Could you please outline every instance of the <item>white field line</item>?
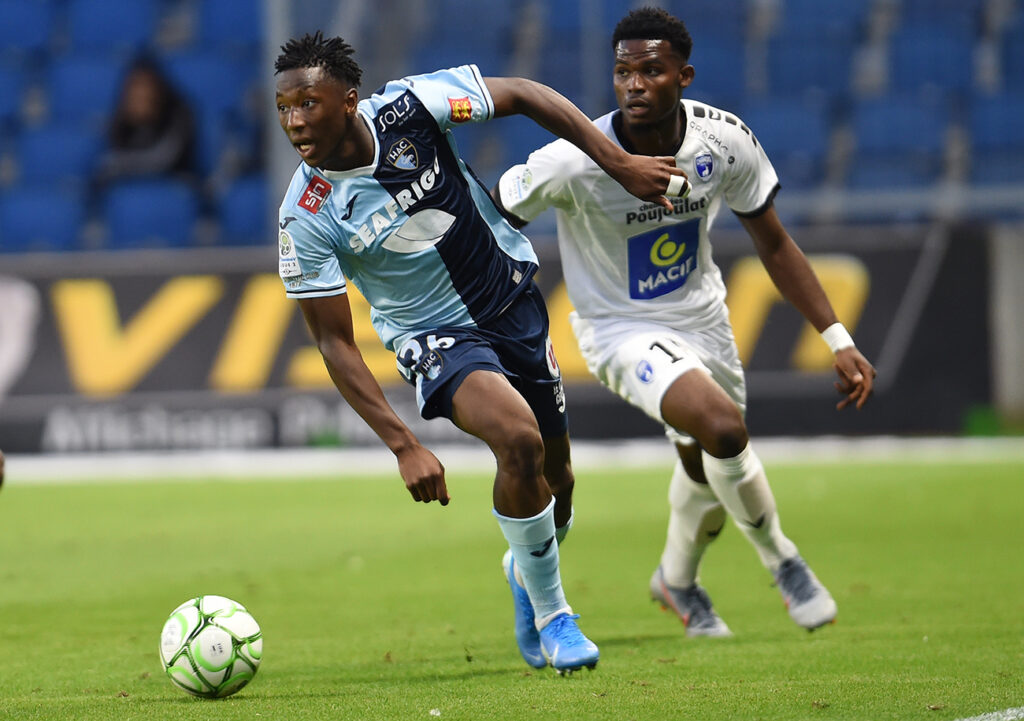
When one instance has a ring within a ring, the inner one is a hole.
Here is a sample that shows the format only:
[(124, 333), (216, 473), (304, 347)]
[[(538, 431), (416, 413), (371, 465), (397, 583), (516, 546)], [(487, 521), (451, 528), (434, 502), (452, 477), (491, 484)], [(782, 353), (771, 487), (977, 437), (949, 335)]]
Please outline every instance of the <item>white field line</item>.
[[(16, 455), (7, 457), (6, 472), (8, 484), (54, 484), (99, 481), (134, 482), (165, 478), (279, 479), (376, 473), (398, 473), (393, 456), (382, 447), (351, 449), (262, 449), (258, 450), (40, 455)], [(756, 439), (753, 446), (768, 465), (876, 462), (938, 463), (1003, 461), (1024, 463), (1024, 438), (986, 438), (821, 437)], [(674, 462), (674, 449), (662, 438), (636, 441), (580, 442), (573, 444), (573, 465), (579, 471), (612, 468), (670, 467)], [(432, 447), (449, 472), (494, 472), (494, 458), (482, 443), (470, 445)]]
[(985, 713), (977, 716), (956, 720), (959, 721), (1019, 721), (1024, 719), (1024, 707), (1016, 707), (998, 711)]

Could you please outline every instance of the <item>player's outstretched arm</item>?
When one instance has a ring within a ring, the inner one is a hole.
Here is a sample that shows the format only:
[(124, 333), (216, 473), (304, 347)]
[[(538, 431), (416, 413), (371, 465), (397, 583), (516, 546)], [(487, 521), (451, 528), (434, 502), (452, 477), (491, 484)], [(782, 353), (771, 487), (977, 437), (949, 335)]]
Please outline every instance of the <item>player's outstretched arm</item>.
[(495, 118), (516, 114), (525, 115), (554, 134), (571, 142), (585, 152), (604, 170), (634, 196), (652, 202), (656, 202), (671, 211), (672, 206), (665, 194), (685, 195), (688, 190), (685, 172), (675, 166), (674, 158), (666, 156), (642, 156), (629, 154), (598, 130), (586, 115), (569, 100), (550, 87), (525, 78), (501, 78), (487, 77), (485, 81), (495, 106)]
[(366, 365), (354, 341), (351, 313), (347, 295), (343, 294), (328, 297), (304, 299), (299, 301), (305, 320), (322, 355), (331, 378), (341, 394), (396, 456), (400, 473), (410, 494), (415, 501), (428, 502), (435, 500), (446, 506), (449, 501), (442, 464), (429, 450), (425, 448), (388, 403), (379, 384)]
[(781, 223), (774, 208), (770, 206), (765, 212), (755, 217), (739, 217), (753, 240), (760, 258), (772, 280), (784, 298), (794, 306), (823, 336), (835, 354), (834, 368), (839, 379), (834, 385), (843, 397), (836, 405), (840, 410), (852, 404), (858, 409), (862, 408), (872, 393), (876, 371), (872, 365), (855, 346), (852, 339), (839, 322), (823, 288), (805, 256)]

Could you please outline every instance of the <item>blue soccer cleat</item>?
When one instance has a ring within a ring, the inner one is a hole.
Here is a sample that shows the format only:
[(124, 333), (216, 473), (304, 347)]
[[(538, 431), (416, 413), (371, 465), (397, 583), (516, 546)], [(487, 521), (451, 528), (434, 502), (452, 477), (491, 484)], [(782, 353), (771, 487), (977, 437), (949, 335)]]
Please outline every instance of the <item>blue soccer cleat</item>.
[(559, 674), (571, 673), (584, 667), (595, 669), (599, 659), (599, 648), (581, 632), (575, 620), (579, 618), (578, 614), (561, 613), (540, 631), (540, 643), (543, 656)]
[(515, 565), (511, 550), (507, 550), (503, 556), (502, 564), (505, 575), (513, 596), (515, 625), (515, 636), (521, 655), (528, 664), (535, 668), (543, 668), (548, 664), (542, 652), (540, 637), (535, 625), (534, 611), (526, 589), (517, 580), (515, 574)]

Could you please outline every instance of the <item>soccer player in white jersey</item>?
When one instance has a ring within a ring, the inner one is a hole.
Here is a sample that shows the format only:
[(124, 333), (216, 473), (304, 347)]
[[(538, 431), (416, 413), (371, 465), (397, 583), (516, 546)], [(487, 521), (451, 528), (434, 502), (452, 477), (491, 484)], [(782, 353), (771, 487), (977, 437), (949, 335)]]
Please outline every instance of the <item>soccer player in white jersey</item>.
[(538, 668), (549, 664), (561, 672), (596, 666), (599, 649), (579, 630), (560, 583), (558, 544), (571, 525), (572, 476), (564, 398), (558, 368), (549, 343), (546, 308), (533, 280), (538, 261), (528, 240), (504, 221), (487, 192), (459, 157), (450, 130), (461, 124), (521, 113), (577, 144), (633, 194), (671, 209), (664, 192), (683, 183), (672, 159), (629, 155), (596, 129), (575, 106), (548, 87), (520, 78), (483, 78), (473, 65), (392, 81), (363, 101), (357, 96), (361, 73), (348, 43), (318, 34), (287, 42), (276, 62), (276, 102), (280, 125), (302, 158), (280, 209), (279, 271), (289, 297), (296, 298), (339, 392), (395, 454), (405, 484), (414, 501), (449, 503), (443, 466), (393, 411), (355, 344), (346, 284), (352, 282), (371, 304), (371, 320), (384, 345), (395, 352), (400, 372), (414, 387), (423, 418), (444, 417), (488, 444), (497, 461), (492, 510), (510, 547), (503, 564), (516, 607), (516, 638), (525, 661)]
[(507, 170), (493, 192), (510, 221), (519, 228), (549, 206), (556, 209), (559, 247), (568, 291), (575, 310), (571, 318), (581, 351), (591, 371), (609, 388), (662, 423), (679, 456), (669, 487), (670, 511), (666, 547), (650, 582), (651, 596), (680, 615), (689, 635), (723, 636), (731, 634), (698, 581), (698, 567), (707, 545), (721, 532), (727, 512), (753, 545), (765, 567), (771, 572), (795, 623), (812, 630), (835, 619), (837, 605), (784, 534), (763, 467), (750, 444), (744, 418), (746, 399), (744, 378), (726, 308), (724, 283), (713, 260), (708, 231), (722, 202), (738, 215), (778, 289), (822, 334), (835, 353), (839, 407), (864, 405), (871, 393), (875, 372), (838, 320), (809, 263), (780, 222), (772, 205), (779, 181), (755, 135), (733, 114), (681, 97), (695, 75), (688, 60), (693, 45), (684, 23), (660, 9), (645, 8), (629, 13), (615, 28), (613, 84), (619, 108), (594, 122), (601, 131), (629, 152), (672, 157), (689, 174), (690, 195), (675, 199), (672, 213), (627, 195), (601, 169), (571, 145), (559, 139), (531, 154), (526, 163)]

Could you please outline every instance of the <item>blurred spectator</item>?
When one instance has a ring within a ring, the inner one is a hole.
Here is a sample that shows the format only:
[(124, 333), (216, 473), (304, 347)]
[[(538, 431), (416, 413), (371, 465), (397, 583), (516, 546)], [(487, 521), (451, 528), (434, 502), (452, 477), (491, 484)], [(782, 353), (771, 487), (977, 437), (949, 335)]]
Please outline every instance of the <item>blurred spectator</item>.
[(103, 183), (133, 177), (180, 175), (190, 177), (196, 174), (194, 153), (196, 133), (191, 110), (172, 85), (155, 61), (146, 56), (135, 61), (126, 74), (110, 126), (108, 139), (109, 143), (99, 166), (98, 179)]

